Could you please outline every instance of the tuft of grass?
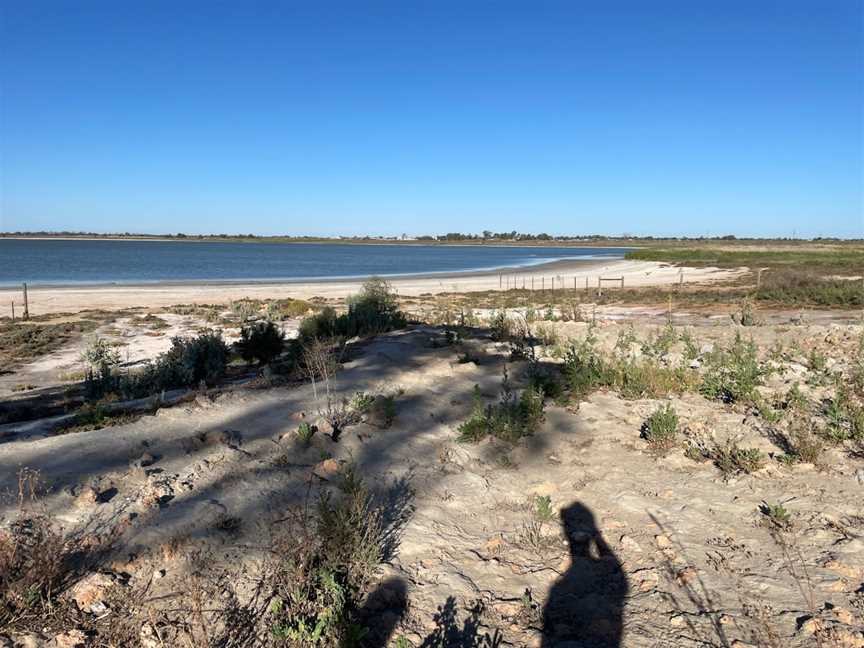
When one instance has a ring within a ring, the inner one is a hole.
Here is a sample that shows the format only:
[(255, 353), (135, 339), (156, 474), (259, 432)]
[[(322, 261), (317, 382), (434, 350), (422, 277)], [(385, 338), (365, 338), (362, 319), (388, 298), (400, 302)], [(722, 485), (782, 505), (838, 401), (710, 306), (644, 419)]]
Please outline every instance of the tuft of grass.
[(652, 450), (659, 453), (664, 453), (674, 447), (677, 441), (679, 419), (675, 410), (670, 403), (666, 403), (651, 414), (642, 426), (641, 436), (646, 440)]
[(755, 448), (741, 448), (736, 441), (729, 440), (722, 445), (716, 443), (710, 444), (692, 440), (685, 453), (690, 458), (697, 461), (710, 460), (726, 477), (738, 474), (750, 474), (764, 467), (766, 459), (763, 453)]

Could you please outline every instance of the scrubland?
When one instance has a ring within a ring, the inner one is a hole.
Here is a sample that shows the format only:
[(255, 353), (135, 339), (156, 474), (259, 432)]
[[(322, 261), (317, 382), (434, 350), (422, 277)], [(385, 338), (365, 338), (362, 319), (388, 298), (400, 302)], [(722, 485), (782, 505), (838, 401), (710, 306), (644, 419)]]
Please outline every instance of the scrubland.
[(795, 271), (774, 267), (757, 280), (752, 267), (722, 285), (614, 290), (505, 291), (397, 296), (384, 281), (371, 281), (352, 299), (257, 300), (51, 316), (31, 323), (3, 322), (0, 435), (0, 646), (425, 646), (635, 646), (863, 646), (864, 634), (864, 337), (860, 282), (814, 264)]

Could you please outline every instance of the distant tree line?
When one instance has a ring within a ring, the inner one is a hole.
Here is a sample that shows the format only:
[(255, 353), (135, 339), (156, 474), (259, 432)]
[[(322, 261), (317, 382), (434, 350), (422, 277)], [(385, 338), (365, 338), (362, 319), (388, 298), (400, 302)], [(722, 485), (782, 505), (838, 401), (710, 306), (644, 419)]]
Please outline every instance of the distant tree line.
[(437, 242), (527, 242), (632, 241), (678, 241), (682, 242), (719, 241), (774, 241), (783, 242), (802, 241), (847, 242), (860, 241), (864, 239), (842, 239), (838, 237), (818, 237), (810, 239), (787, 237), (738, 237), (732, 234), (711, 237), (707, 236), (692, 237), (684, 236), (642, 236), (625, 233), (618, 235), (587, 234), (583, 235), (559, 235), (522, 233), (515, 230), (507, 232), (494, 232), (486, 229), (479, 234), (454, 232), (436, 235), (427, 234), (413, 237), (403, 234), (399, 236), (340, 236), (336, 237), (277, 235), (258, 235), (250, 233), (224, 234), (192, 234), (178, 233), (150, 234), (125, 232), (121, 233), (104, 233), (65, 230), (61, 231), (26, 231), (0, 232), (0, 238), (8, 237), (130, 238), (153, 239), (171, 239), (200, 241), (211, 240), (245, 240), (279, 242), (339, 241), (370, 242), (383, 241), (387, 242), (408, 241)]

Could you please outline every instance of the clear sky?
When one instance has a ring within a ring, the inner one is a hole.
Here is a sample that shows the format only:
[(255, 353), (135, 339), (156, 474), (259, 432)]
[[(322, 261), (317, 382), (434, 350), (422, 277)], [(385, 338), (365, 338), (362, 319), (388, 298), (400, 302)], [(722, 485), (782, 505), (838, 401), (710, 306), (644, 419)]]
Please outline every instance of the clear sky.
[(677, 235), (864, 236), (864, 81), (864, 2), (860, 0), (737, 0), (509, 2), (257, 2), (4, 0), (0, 13), (0, 230), (63, 230), (209, 233), (382, 234), (499, 231)]

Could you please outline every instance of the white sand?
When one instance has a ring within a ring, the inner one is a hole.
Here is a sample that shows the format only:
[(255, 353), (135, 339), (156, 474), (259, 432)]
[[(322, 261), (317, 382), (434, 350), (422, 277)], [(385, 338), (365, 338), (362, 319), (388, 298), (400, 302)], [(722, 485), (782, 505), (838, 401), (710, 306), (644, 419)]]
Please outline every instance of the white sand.
[[(239, 298), (309, 298), (313, 297), (342, 298), (359, 290), (362, 280), (335, 280), (303, 283), (199, 284), (137, 286), (30, 287), (29, 297), (31, 315), (81, 311), (85, 309), (102, 309), (111, 310), (138, 306), (153, 308), (182, 304), (222, 303)], [(536, 289), (553, 287), (560, 288), (585, 287), (586, 278), (589, 286), (596, 286), (599, 278), (624, 277), (624, 287), (678, 284), (682, 269), (685, 284), (716, 282), (732, 278), (744, 271), (713, 268), (680, 268), (657, 262), (635, 261), (613, 261), (593, 263), (559, 263), (517, 270), (400, 278), (391, 280), (395, 288), (402, 296), (415, 296), (426, 293), (486, 291), (509, 287), (531, 287), (532, 277)], [(0, 313), (10, 314), (10, 304), (14, 299), (17, 314), (21, 314), (23, 299), (20, 290), (0, 289)]]

